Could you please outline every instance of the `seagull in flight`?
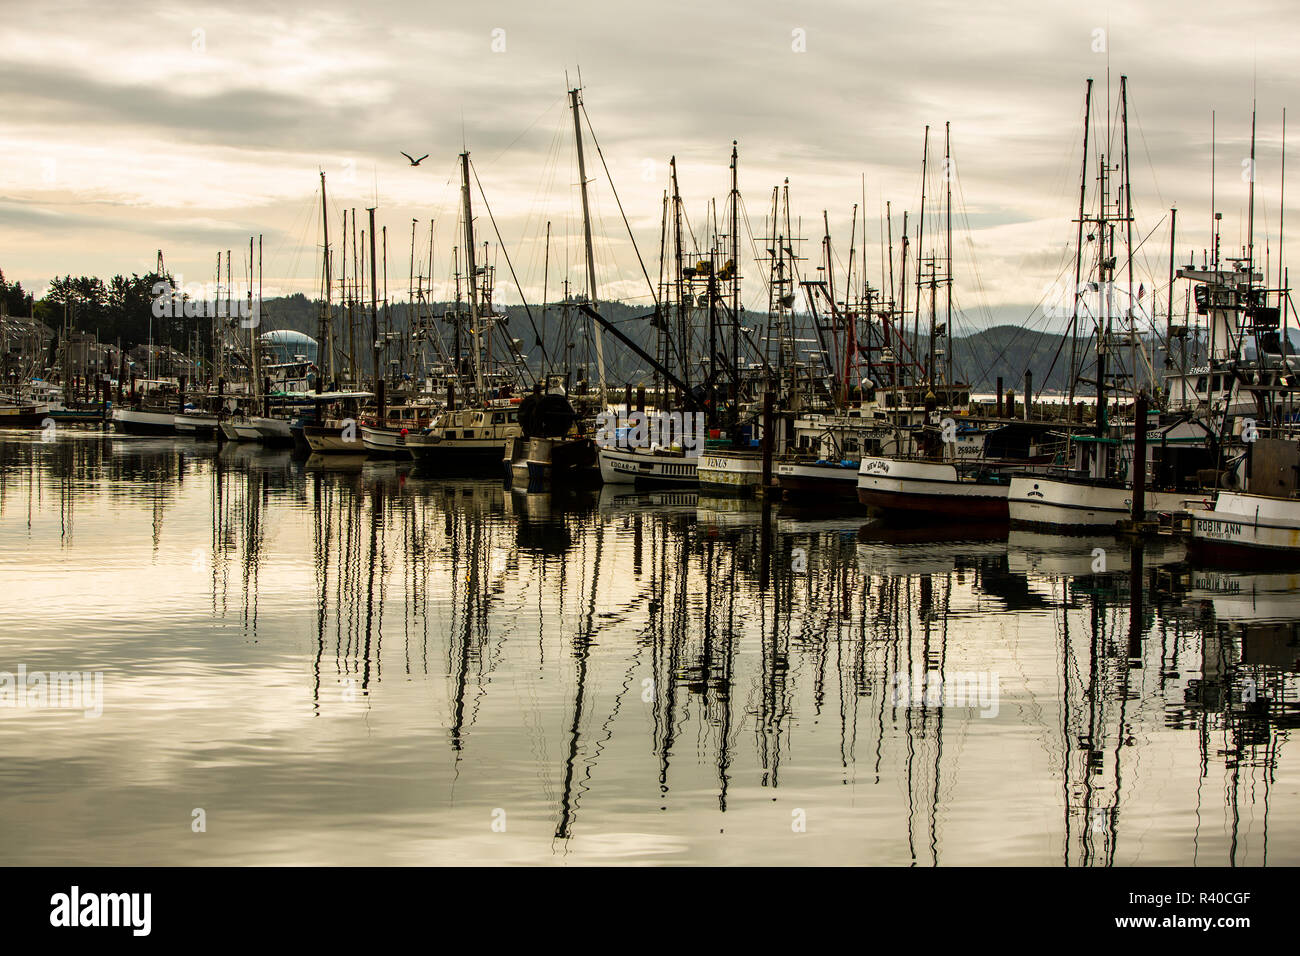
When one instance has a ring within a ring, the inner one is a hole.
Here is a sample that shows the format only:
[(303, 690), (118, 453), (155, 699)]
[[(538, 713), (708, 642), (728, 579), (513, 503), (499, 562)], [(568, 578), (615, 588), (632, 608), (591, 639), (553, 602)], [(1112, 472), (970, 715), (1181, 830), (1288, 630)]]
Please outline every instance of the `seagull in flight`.
[(423, 160), (427, 158), (429, 154), (426, 154), (417, 159), (411, 156), (402, 150), (400, 154), (407, 158), (411, 166), (418, 166)]

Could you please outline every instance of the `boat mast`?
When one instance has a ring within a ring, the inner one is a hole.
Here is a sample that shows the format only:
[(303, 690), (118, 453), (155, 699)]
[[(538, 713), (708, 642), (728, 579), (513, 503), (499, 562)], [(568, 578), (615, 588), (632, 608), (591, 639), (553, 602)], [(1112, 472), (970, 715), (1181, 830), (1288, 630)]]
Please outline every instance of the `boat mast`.
[(1256, 108), (1253, 100), (1252, 108), (1251, 144), (1248, 191), (1248, 229), (1247, 274), (1248, 288), (1253, 287), (1254, 259), (1254, 229), (1256, 150)]
[[(951, 183), (953, 176), (950, 147), (950, 122), (945, 121), (945, 180), (946, 192), (945, 203), (946, 233), (946, 309), (945, 331), (946, 383), (949, 389), (948, 404), (952, 406), (952, 373), (953, 353), (952, 300), (953, 277), (952, 261)], [(1027, 402), (1031, 396), (1026, 395)]]
[[(896, 333), (894, 322), (897, 318), (894, 277), (892, 211), (892, 201), (885, 201), (885, 223), (887, 231), (886, 250), (885, 257), (882, 261), (882, 310), (884, 306), (884, 289), (888, 290), (889, 301), (887, 308), (883, 313), (886, 317), (884, 321), (886, 331), (885, 344), (893, 352), (893, 340)], [(896, 388), (898, 384), (898, 357), (895, 353), (889, 364), (891, 387)], [(887, 277), (885, 265), (886, 260), (888, 264), (888, 272)]]
[(479, 307), (476, 282), (475, 253), (471, 199), (469, 183), (469, 154), (467, 150), (460, 155), (462, 174), (462, 195), (465, 238), (465, 250), (468, 292), (471, 326), (471, 338), (476, 386), (479, 394), (480, 401), (486, 398), (480, 350)]
[(734, 139), (731, 160), (731, 268), (732, 294), (731, 298), (732, 324), (732, 373), (733, 371), (731, 421), (729, 425), (733, 433), (733, 441), (738, 438), (737, 429), (739, 418), (740, 388), (739, 324), (740, 320), (740, 286), (739, 263), (738, 210), (739, 199), (738, 182), (738, 143)]
[[(915, 312), (914, 325), (914, 339), (919, 346), (919, 326), (922, 296), (922, 267), (924, 248), (924, 235), (926, 192), (927, 180), (929, 124), (925, 128), (923, 151), (920, 218), (918, 227)], [(931, 348), (930, 361), (927, 365), (927, 384), (930, 384), (933, 355), (932, 353), (933, 339), (931, 335)]]
[(409, 260), (407, 323), (406, 341), (410, 348), (412, 360), (412, 367), (418, 379), (421, 369), (417, 367), (422, 364), (423, 347), (421, 344), (419, 357), (416, 353), (416, 320), (414, 315), (417, 292), (413, 288), (415, 284), (414, 260), (417, 220), (412, 217), (412, 223)]
[(333, 322), (331, 296), (331, 263), (329, 241), (325, 172), (321, 171), (322, 221), (324, 243), (323, 250), (323, 270), (325, 303), (320, 325), (320, 345), (325, 351), (325, 364), (324, 377), (327, 382), (332, 383), (334, 378), (333, 334)]
[[(548, 288), (549, 270), (549, 254), (551, 231), (551, 222), (549, 219), (546, 224), (546, 233), (544, 257), (543, 282), (543, 296), (541, 314), (541, 336), (544, 342), (547, 335)], [(543, 392), (547, 389), (550, 383), (544, 380), (543, 385)]]
[(375, 207), (367, 207), (369, 227), (371, 293), (372, 375), (374, 388), (378, 392), (381, 379), (380, 364), (380, 342), (379, 337), (376, 263)]
[[(574, 122), (575, 138), (582, 206), (589, 304), (595, 309), (597, 301), (597, 289), (588, 194), (580, 116), (579, 88), (573, 88), (569, 93)], [(593, 322), (591, 328), (596, 350), (600, 404), (605, 405), (607, 400), (602, 333), (600, 327)]]
[[(1128, 328), (1130, 351), (1130, 363), (1129, 374), (1132, 380), (1130, 392), (1135, 401), (1138, 391), (1137, 368), (1137, 353), (1138, 347), (1136, 319), (1134, 314), (1133, 277), (1133, 221), (1127, 115), (1126, 76), (1121, 75), (1120, 84), (1122, 139), (1123, 157), (1123, 172), (1124, 214), (1126, 229), (1126, 259)], [(1136, 423), (1141, 427), (1145, 427), (1145, 423)]]
[(674, 215), (674, 274), (677, 294), (678, 316), (678, 331), (680, 346), (678, 355), (679, 367), (679, 375), (683, 382), (689, 386), (691, 379), (686, 326), (687, 316), (684, 298), (684, 284), (682, 268), (681, 213), (681, 199), (676, 172), (675, 155), (670, 160), (670, 172), (672, 187)]
[(1083, 142), (1083, 152), (1077, 225), (1074, 290), (1072, 296), (1070, 378), (1068, 392), (1068, 405), (1073, 407), (1078, 373), (1077, 363), (1078, 325), (1082, 260), (1082, 246), (1086, 199), (1086, 189), (1088, 166), (1089, 128), (1090, 122), (1093, 79), (1089, 78), (1086, 85)]

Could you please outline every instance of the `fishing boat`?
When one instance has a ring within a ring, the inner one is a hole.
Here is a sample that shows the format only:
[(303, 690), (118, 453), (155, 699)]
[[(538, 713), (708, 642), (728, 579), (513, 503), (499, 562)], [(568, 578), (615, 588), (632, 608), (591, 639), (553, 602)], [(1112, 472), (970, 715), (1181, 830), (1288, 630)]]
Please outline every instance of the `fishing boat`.
[(480, 408), (462, 408), (445, 410), (425, 429), (413, 435), (402, 436), (402, 444), (420, 465), (446, 468), (454, 470), (497, 469), (503, 459), (508, 441), (523, 436), (519, 421), (519, 408), (516, 400), (497, 400)]
[(350, 455), (365, 454), (365, 446), (360, 437), (358, 423), (354, 418), (328, 419), (321, 424), (304, 423), (302, 427), (303, 436), (312, 454), (345, 454)]
[(698, 455), (687, 455), (682, 448), (619, 448), (603, 446), (599, 449), (599, 463), (601, 478), (606, 484), (630, 484), (639, 487), (663, 486), (698, 487)]
[[(1185, 512), (1188, 501), (1199, 497), (1200, 473), (1219, 456), (1218, 434), (1192, 415), (1148, 413), (1148, 396), (1136, 383), (1143, 367), (1153, 377), (1138, 324), (1144, 313), (1130, 297), (1125, 308), (1117, 304), (1120, 272), (1126, 273), (1130, 290), (1135, 286), (1132, 193), (1128, 176), (1127, 81), (1120, 77), (1121, 122), (1119, 163), (1110, 156), (1098, 157), (1099, 172), (1095, 211), (1086, 211), (1091, 80), (1085, 105), (1085, 143), (1078, 210), (1075, 272), (1082, 275), (1085, 228), (1096, 257), (1088, 273), (1097, 281), (1078, 285), (1074, 296), (1072, 327), (1081, 314), (1085, 290), (1096, 290), (1094, 341), (1096, 345), (1095, 375), (1089, 380), (1096, 390), (1094, 423), (1089, 433), (1070, 436), (1067, 467), (1012, 477), (1008, 494), (1009, 519), (1013, 525), (1052, 529), (1069, 535), (1112, 528), (1126, 518), (1141, 522), (1153, 515)], [(1111, 396), (1129, 391), (1133, 420), (1127, 423), (1111, 422)], [(1113, 197), (1111, 179), (1117, 169), (1121, 178)], [(1118, 367), (1124, 354), (1131, 356), (1128, 369)], [(1171, 289), (1173, 261), (1173, 232), (1170, 241)]]
[(1009, 479), (995, 468), (981, 468), (949, 462), (866, 457), (860, 464), (858, 475), (858, 500), (869, 509), (893, 515), (905, 513), (922, 520), (945, 521), (962, 518), (978, 521), (1007, 521)]
[(697, 478), (702, 495), (720, 497), (749, 497), (759, 493), (762, 488), (763, 460), (761, 448), (706, 448), (699, 458), (697, 468)]
[(215, 412), (210, 412), (187, 405), (181, 414), (174, 415), (174, 423), (175, 431), (179, 435), (205, 439), (214, 438), (220, 426), (219, 417)]
[(506, 440), (503, 463), (511, 487), (539, 489), (549, 485), (581, 485), (596, 483), (599, 477), (597, 445), (591, 437), (583, 434), (578, 412), (561, 389), (545, 393), (535, 393), (525, 397), (520, 403), (517, 416), (521, 433)]
[(122, 407), (114, 408), (111, 417), (113, 426), (116, 431), (129, 434), (176, 435), (175, 412), (158, 407), (141, 406), (136, 408)]
[(373, 397), (373, 393), (366, 391), (338, 391), (315, 394), (311, 396), (315, 404), (314, 412), (304, 417), (301, 422), (301, 434), (311, 454), (344, 454), (348, 455), (367, 454), (360, 433), (360, 403)]
[(820, 459), (809, 461), (782, 461), (776, 465), (776, 477), (784, 500), (796, 505), (858, 510), (861, 503), (858, 494), (859, 470), (860, 462), (848, 459), (833, 461)]
[(1190, 511), (1188, 524), (1190, 529), (1189, 549), (1194, 557), (1212, 564), (1240, 565), (1244, 562), (1277, 565), (1300, 565), (1300, 498), (1296, 497), (1300, 475), (1300, 444), (1293, 438), (1259, 438), (1232, 470), (1242, 488), (1217, 491), (1211, 505), (1207, 500), (1201, 509)]
[(34, 403), (19, 403), (0, 398), (0, 428), (7, 429), (21, 429), (42, 428), (44, 422), (51, 420), (49, 416), (50, 410), (48, 404)]
[(248, 419), (248, 423), (256, 430), (260, 440), (263, 444), (274, 447), (291, 447), (294, 442), (290, 419), (267, 416), (253, 416)]
[(919, 448), (928, 453), (910, 456), (864, 456), (858, 469), (858, 501), (872, 512), (887, 517), (903, 517), (922, 522), (965, 520), (1008, 522), (1010, 487), (1014, 474), (1028, 474), (1054, 463), (1066, 437), (1049, 426), (1032, 428), (1026, 423), (1010, 423), (986, 430), (970, 430), (978, 439), (978, 455), (966, 454), (959, 439), (943, 442), (941, 427), (934, 436), (924, 429), (918, 437)]
[(238, 412), (225, 419), (219, 425), (226, 440), (234, 442), (262, 442), (262, 432), (254, 418)]
[(1230, 491), (1219, 491), (1211, 509), (1193, 512), (1190, 523), (1191, 533), (1189, 548), (1200, 559), (1232, 566), (1248, 566), (1262, 562), (1273, 564), (1300, 564), (1300, 500)]

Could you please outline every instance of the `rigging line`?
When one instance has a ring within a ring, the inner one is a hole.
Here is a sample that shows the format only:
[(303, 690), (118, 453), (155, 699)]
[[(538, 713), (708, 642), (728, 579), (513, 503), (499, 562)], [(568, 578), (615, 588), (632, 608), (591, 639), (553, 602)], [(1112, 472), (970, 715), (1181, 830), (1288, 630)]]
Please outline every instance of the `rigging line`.
[(534, 118), (532, 122), (522, 131), (506, 146), (487, 162), (487, 166), (491, 166), (508, 152), (543, 118), (553, 110), (558, 103), (568, 98), (567, 95), (559, 98), (553, 102), (544, 110)]
[[(985, 369), (985, 378), (993, 370), (994, 366), (1005, 358), (1007, 352), (1011, 346), (1013, 340), (1008, 341), (998, 352), (994, 357), (991, 364)], [(1050, 286), (1040, 297), (1038, 301), (1031, 309), (1025, 321), (1027, 322), (1041, 307), (1044, 301), (1050, 293), (1052, 287)], [(1060, 281), (1069, 265), (1067, 261), (1056, 277), (1056, 281)], [(1048, 330), (1044, 329), (1038, 332), (1040, 343), (1043, 336), (1048, 334)]]
[[(473, 172), (475, 181), (479, 188), (484, 207), (488, 214), (498, 241), (499, 247), (504, 255), (512, 277), (520, 294), (523, 305), (542, 355), (543, 361), (543, 376), (549, 375), (551, 371), (551, 362), (544, 342), (538, 330), (531, 311), (517, 277), (513, 266), (501, 236), (475, 168), (473, 164), (468, 164)], [(526, 360), (520, 363), (530, 377), (536, 379)], [(470, 277), (471, 284), (474, 277)]]
[(642, 272), (657, 309), (659, 305), (658, 294), (654, 284), (650, 279), (648, 272), (632, 231), (606, 162), (603, 152), (596, 136), (585, 107), (585, 102), (580, 102), (583, 115), (587, 122), (587, 126), (601, 162), (629, 237), (631, 241)]

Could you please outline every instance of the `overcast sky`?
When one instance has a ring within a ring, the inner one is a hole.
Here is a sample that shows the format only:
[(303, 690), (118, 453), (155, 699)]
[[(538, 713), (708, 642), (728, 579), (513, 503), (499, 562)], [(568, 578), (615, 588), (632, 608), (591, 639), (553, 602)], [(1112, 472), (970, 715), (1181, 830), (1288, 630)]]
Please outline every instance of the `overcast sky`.
[[(916, 223), (924, 126), (930, 124), (933, 162), (941, 162), (945, 120), (953, 124), (955, 295), (971, 325), (1028, 311), (1071, 263), (1085, 79), (1096, 78), (1098, 110), (1118, 97), (1120, 73), (1129, 75), (1131, 160), (1142, 263), (1163, 284), (1170, 205), (1179, 206), (1178, 259), (1209, 244), (1211, 110), (1217, 111), (1218, 199), (1228, 249), (1244, 241), (1251, 98), (1259, 98), (1256, 251), (1276, 265), (1282, 108), (1296, 105), (1293, 59), (1300, 10), (1288, 2), (1141, 4), (762, 2), (744, 4), (593, 2), (306, 2), (143, 3), (21, 4), (5, 0), (0, 34), (0, 270), (39, 292), (53, 275), (147, 272), (161, 248), (169, 268), (189, 281), (211, 280), (216, 251), (234, 247), (239, 274), (250, 234), (264, 234), (266, 290), (315, 292), (320, 272), (319, 171), (327, 173), (335, 253), (342, 209), (378, 205), (378, 222), (388, 227), (389, 296), (406, 296), (412, 217), (420, 220), (416, 255), (427, 263), (429, 220), (434, 219), (434, 281), (446, 283), (457, 232), (457, 155), (466, 144), (526, 294), (541, 299), (546, 221), (552, 221), (550, 296), (566, 274), (581, 289), (577, 176), (565, 90), (581, 68), (586, 108), (651, 274), (657, 270), (660, 215), (669, 157), (676, 154), (686, 211), (701, 238), (710, 198), (725, 202), (731, 141), (738, 140), (747, 236), (762, 234), (773, 187), (787, 178), (810, 258), (818, 255), (825, 209), (840, 263), (847, 263), (850, 218), (866, 187), (868, 277), (879, 285), (881, 217), (885, 200)], [(648, 294), (607, 182), (589, 143), (601, 296), (645, 301)], [(748, 305), (765, 306), (760, 269), (742, 255)], [(1298, 180), (1287, 198), (1288, 258), (1296, 240)], [(501, 259), (497, 285), (505, 301), (519, 300)], [(475, 189), (478, 236), (496, 241)], [(430, 157), (412, 169), (399, 151)]]

